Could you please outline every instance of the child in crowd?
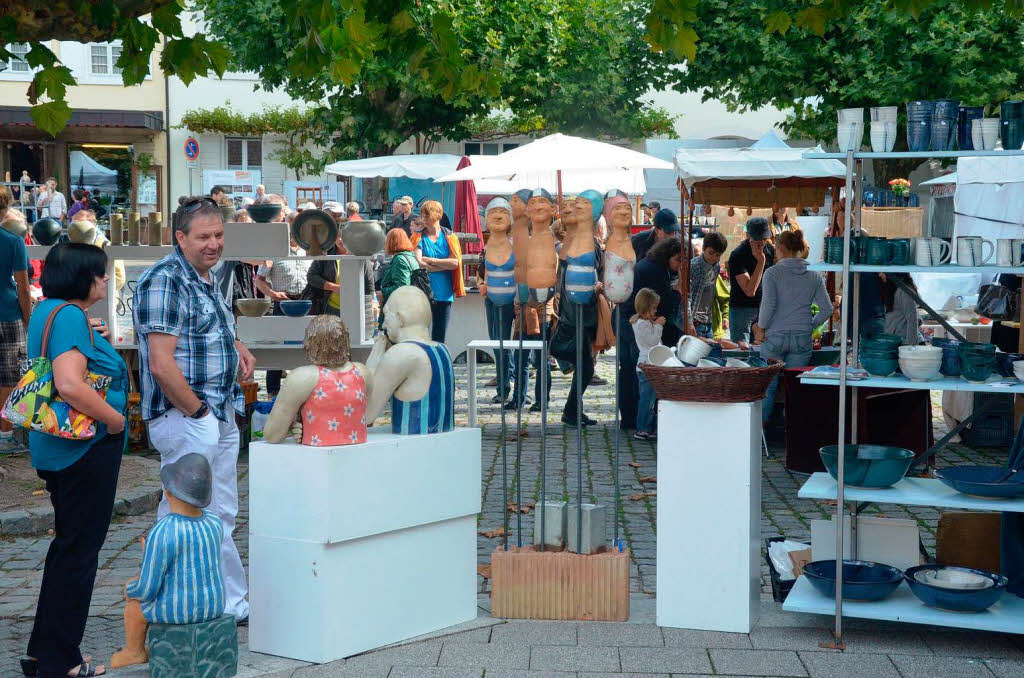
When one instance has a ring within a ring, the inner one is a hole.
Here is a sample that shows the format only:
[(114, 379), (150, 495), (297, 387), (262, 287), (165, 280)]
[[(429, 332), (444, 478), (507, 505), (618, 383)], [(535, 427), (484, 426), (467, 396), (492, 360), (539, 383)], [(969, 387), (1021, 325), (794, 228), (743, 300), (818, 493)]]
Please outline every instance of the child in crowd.
[(149, 623), (190, 624), (218, 619), (224, 613), (225, 596), (220, 564), (220, 548), (223, 530), (220, 520), (213, 514), (202, 509), (210, 504), (212, 495), (212, 472), (208, 461), (200, 454), (190, 453), (161, 468), (161, 479), (171, 512), (157, 521), (144, 540), (140, 577), (126, 585), (126, 606), (124, 612), (126, 645), (111, 658), (111, 669), (148, 662), (148, 653), (145, 643)]
[(666, 319), (656, 314), (661, 297), (650, 288), (644, 288), (638, 291), (634, 302), (636, 313), (630, 320), (638, 349), (637, 374), (639, 385), (639, 400), (637, 414), (637, 428), (634, 434), (634, 439), (652, 441), (657, 439), (654, 419), (655, 395), (653, 389), (640, 368), (641, 365), (649, 362), (649, 352), (653, 347), (661, 344), (661, 338)]

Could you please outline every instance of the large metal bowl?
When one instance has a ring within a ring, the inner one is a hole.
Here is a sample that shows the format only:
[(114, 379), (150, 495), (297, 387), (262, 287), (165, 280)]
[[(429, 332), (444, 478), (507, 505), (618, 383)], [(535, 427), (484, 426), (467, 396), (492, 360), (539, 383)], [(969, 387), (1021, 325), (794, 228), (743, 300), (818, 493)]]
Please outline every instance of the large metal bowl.
[(274, 203), (264, 203), (248, 205), (246, 209), (253, 221), (260, 223), (270, 223), (275, 221), (280, 215), (283, 208), (282, 205)]
[(1017, 473), (1005, 480), (1000, 481), (1007, 471), (1006, 467), (994, 466), (956, 466), (933, 471), (935, 477), (948, 486), (959, 492), (970, 495), (988, 498), (1010, 498), (1024, 496), (1024, 472)]
[[(901, 480), (913, 461), (915, 454), (911, 451), (900, 447), (858, 444), (847, 444), (845, 448), (844, 469), (844, 482), (849, 485), (861, 487), (876, 488), (889, 487)], [(838, 445), (829, 445), (820, 449), (819, 454), (829, 474), (838, 481)]]
[[(997, 602), (1002, 595), (1008, 583), (1007, 578), (997, 574), (975, 569), (954, 567), (937, 564), (927, 564), (907, 569), (903, 575), (914, 595), (926, 605), (945, 610), (960, 612), (982, 612)], [(921, 580), (917, 575), (922, 572), (949, 569), (958, 570), (991, 579), (992, 585), (982, 588), (959, 589), (933, 585)]]
[[(860, 601), (880, 601), (895, 591), (903, 580), (903, 574), (898, 568), (888, 565), (865, 561), (843, 560), (843, 598)], [(836, 561), (832, 559), (811, 562), (803, 567), (803, 574), (822, 595), (829, 597), (835, 597), (836, 573)]]

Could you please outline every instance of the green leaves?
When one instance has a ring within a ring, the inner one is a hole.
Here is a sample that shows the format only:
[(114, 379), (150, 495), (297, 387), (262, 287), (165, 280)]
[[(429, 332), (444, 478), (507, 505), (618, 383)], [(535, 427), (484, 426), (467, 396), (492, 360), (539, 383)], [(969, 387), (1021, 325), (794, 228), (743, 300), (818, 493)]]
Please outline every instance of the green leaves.
[(33, 106), (30, 111), (30, 115), (38, 128), (54, 136), (67, 125), (72, 113), (71, 109), (65, 101), (53, 101)]
[(829, 18), (828, 14), (821, 6), (810, 6), (796, 13), (795, 20), (798, 25), (805, 28), (818, 36), (824, 36), (826, 24)]
[(781, 11), (774, 11), (765, 18), (765, 32), (769, 33), (776, 32), (783, 36), (788, 31), (792, 23), (792, 19), (788, 12)]
[(36, 73), (28, 89), (28, 98), (30, 103), (34, 105), (42, 98), (47, 98), (53, 100), (64, 100), (67, 86), (72, 86), (76, 84), (71, 72), (67, 67), (54, 65), (44, 68)]

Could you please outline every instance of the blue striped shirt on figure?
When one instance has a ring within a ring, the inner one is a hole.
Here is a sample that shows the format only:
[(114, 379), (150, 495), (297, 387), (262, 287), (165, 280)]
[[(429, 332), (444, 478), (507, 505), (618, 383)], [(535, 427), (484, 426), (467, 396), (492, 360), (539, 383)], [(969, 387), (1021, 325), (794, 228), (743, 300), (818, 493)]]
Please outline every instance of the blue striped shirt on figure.
[(403, 401), (392, 395), (392, 433), (405, 435), (416, 435), (448, 432), (454, 430), (454, 374), (452, 362), (449, 352), (444, 344), (433, 345), (415, 341), (410, 343), (422, 348), (427, 355), (431, 369), (431, 380), (427, 393), (418, 401)]
[(147, 536), (139, 579), (128, 584), (127, 597), (141, 601), (142, 614), (149, 623), (188, 624), (207, 621), (221, 617), (225, 608), (225, 592), (219, 557), (223, 528), (219, 519), (212, 513), (203, 510), (203, 515), (195, 518), (175, 513), (169, 514), (156, 523)]

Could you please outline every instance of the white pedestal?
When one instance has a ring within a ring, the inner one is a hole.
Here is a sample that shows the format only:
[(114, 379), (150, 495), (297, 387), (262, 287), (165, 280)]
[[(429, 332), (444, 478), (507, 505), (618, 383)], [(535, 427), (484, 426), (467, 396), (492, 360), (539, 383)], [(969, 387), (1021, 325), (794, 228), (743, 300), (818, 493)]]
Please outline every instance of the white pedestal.
[(760, 518), (761, 512), (760, 403), (722, 404), (660, 401), (658, 410), (657, 583), (656, 613), (658, 626), (747, 633), (757, 620), (760, 604)]
[(250, 604), (249, 647), (253, 651), (320, 663), (336, 660), (471, 620), (477, 615), (476, 570), (476, 517), (480, 510), (480, 430), (467, 428), (430, 436), (400, 436), (372, 428), (367, 444), (328, 448), (307, 447), (291, 443), (275, 445), (261, 442), (250, 445)]

